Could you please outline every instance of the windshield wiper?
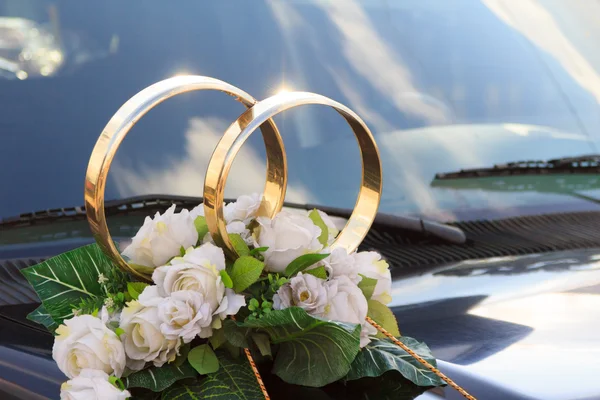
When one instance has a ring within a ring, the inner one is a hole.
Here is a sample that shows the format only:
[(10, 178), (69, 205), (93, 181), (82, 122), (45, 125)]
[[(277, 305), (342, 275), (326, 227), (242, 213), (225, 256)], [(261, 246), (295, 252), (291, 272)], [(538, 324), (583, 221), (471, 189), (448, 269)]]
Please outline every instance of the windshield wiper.
[[(453, 244), (464, 244), (467, 240), (466, 235), (462, 229), (439, 222), (411, 216), (407, 216), (388, 214), (379, 212), (375, 218), (373, 226), (387, 228), (394, 230), (401, 236), (403, 231), (412, 235), (416, 233), (424, 237), (435, 238)], [(285, 206), (293, 208), (312, 209), (316, 208), (330, 215), (346, 218), (350, 217), (352, 210), (308, 204), (305, 205), (286, 203)]]
[(574, 157), (569, 157), (547, 160), (539, 160), (519, 161), (500, 164), (485, 168), (465, 169), (457, 171), (436, 174), (434, 179), (441, 180), (448, 179), (467, 178), (490, 177), (524, 175), (568, 174), (570, 173), (579, 174), (596, 174), (600, 173), (600, 154), (593, 154)]
[[(176, 196), (170, 195), (144, 195), (105, 202), (105, 212), (107, 216), (114, 215), (150, 215), (157, 211), (163, 212), (174, 203), (179, 208), (185, 208), (190, 209), (202, 203), (203, 199), (199, 197)], [(375, 219), (374, 223), (379, 226), (419, 233), (423, 235), (437, 238), (448, 242), (461, 244), (466, 242), (466, 236), (461, 229), (433, 221), (407, 216), (401, 216), (379, 213)], [(57, 221), (86, 220), (85, 206), (65, 208), (52, 209), (22, 214), (18, 216), (0, 219), (0, 229), (35, 225), (39, 223), (49, 223)], [(318, 208), (330, 215), (349, 218), (352, 210), (307, 204), (285, 203), (285, 207), (304, 209)], [(235, 199), (225, 199), (226, 203)]]

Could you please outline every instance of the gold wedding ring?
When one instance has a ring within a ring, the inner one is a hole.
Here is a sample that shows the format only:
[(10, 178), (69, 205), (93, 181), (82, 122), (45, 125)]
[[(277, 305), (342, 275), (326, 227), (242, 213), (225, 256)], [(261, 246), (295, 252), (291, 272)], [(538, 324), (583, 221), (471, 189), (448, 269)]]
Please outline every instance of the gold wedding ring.
[[(205, 179), (204, 194), (204, 205), (206, 222), (215, 243), (224, 249), (229, 257), (237, 257), (236, 252), (228, 237), (223, 212), (224, 190), (229, 171), (236, 155), (247, 138), (262, 124), (281, 112), (297, 106), (313, 104), (330, 106), (343, 116), (353, 130), (359, 145), (362, 163), (362, 179), (358, 198), (354, 209), (345, 227), (330, 248), (344, 247), (349, 253), (356, 250), (366, 235), (376, 215), (382, 193), (382, 171), (378, 149), (372, 134), (360, 117), (347, 107), (331, 99), (317, 94), (304, 92), (291, 92), (276, 95), (259, 102), (247, 110), (228, 128), (218, 144), (209, 163)], [(268, 161), (274, 162), (268, 158), (276, 152), (267, 151)], [(270, 206), (267, 200), (262, 206)], [(270, 183), (267, 178), (267, 187)]]
[[(127, 101), (112, 117), (102, 132), (92, 152), (86, 174), (84, 197), (87, 217), (92, 232), (96, 241), (105, 253), (122, 269), (145, 281), (151, 281), (151, 275), (138, 271), (124, 260), (113, 242), (107, 226), (104, 205), (104, 196), (107, 177), (110, 166), (118, 148), (126, 135), (139, 119), (155, 106), (167, 99), (182, 93), (199, 90), (216, 90), (226, 93), (249, 108), (257, 102), (252, 96), (238, 88), (225, 82), (213, 78), (201, 76), (180, 76), (161, 81), (146, 88)], [(258, 215), (272, 217), (279, 212), (283, 204), (287, 183), (287, 174), (286, 155), (280, 134), (274, 122), (269, 119), (261, 129), (267, 153), (267, 181), (263, 195), (263, 202)], [(222, 216), (222, 201), (218, 210)]]

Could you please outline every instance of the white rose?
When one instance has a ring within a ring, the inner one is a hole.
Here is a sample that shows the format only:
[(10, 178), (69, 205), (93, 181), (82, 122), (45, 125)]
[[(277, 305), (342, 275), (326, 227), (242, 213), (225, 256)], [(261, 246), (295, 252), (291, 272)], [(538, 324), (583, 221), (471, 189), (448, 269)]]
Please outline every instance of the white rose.
[(226, 223), (230, 223), (234, 221), (241, 221), (245, 224), (249, 223), (251, 219), (255, 216), (261, 204), (261, 195), (256, 193), (249, 195), (243, 195), (238, 197), (237, 201), (227, 204), (224, 208), (224, 216)]
[(268, 247), (268, 250), (263, 253), (265, 257), (265, 270), (273, 272), (283, 272), (291, 261), (304, 254), (316, 252), (322, 249), (322, 245), (319, 243), (318, 238), (321, 233), (321, 229), (316, 226), (308, 216), (293, 212), (287, 211), (283, 211), (278, 214), (272, 220), (265, 217), (258, 217), (257, 222), (261, 225), (257, 229), (257, 241), (258, 247)]
[(83, 369), (79, 376), (66, 382), (61, 385), (60, 400), (125, 400), (132, 395), (126, 390), (122, 391), (108, 381), (109, 377), (104, 371), (91, 369)]
[[(175, 257), (171, 262), (172, 265), (186, 263), (209, 267), (214, 266), (218, 272), (226, 268), (224, 251), (213, 243), (206, 243), (196, 248), (188, 248), (184, 256), (182, 257)], [(164, 278), (162, 273), (158, 273), (157, 278), (162, 281)], [(165, 271), (164, 267), (161, 271)]]
[(201, 334), (202, 330), (210, 326), (212, 322), (212, 311), (209, 303), (205, 303), (202, 294), (194, 291), (185, 290), (173, 292), (170, 297), (164, 299), (158, 306), (158, 311), (159, 317), (162, 322), (161, 327), (161, 332), (169, 339), (176, 339), (181, 337), (186, 344), (192, 341), (196, 336)]
[(365, 320), (368, 310), (368, 303), (361, 290), (347, 276), (340, 276), (327, 282), (327, 287), (329, 299), (324, 311), (323, 317), (333, 320), (343, 322), (359, 324), (363, 327), (364, 333), (361, 333), (361, 348), (370, 342), (368, 337), (369, 329)]
[(61, 371), (69, 378), (73, 378), (79, 375), (80, 371), (87, 368), (101, 370), (109, 374), (113, 374), (118, 377), (122, 375), (126, 361), (125, 353), (123, 344), (114, 332), (107, 328), (101, 320), (90, 315), (80, 315), (64, 321), (64, 324), (57, 328), (53, 351), (53, 357)]
[(309, 274), (298, 273), (298, 275), (293, 278), (287, 283), (280, 288), (274, 298), (274, 309), (284, 309), (293, 306), (297, 306), (302, 308), (308, 313), (312, 315), (322, 315), (328, 302), (328, 293), (325, 281)]
[(384, 304), (388, 304), (392, 301), (391, 292), (391, 275), (388, 263), (384, 260), (381, 259), (381, 255), (376, 252), (358, 252), (353, 255), (355, 261), (358, 269), (358, 273), (370, 278), (377, 279), (377, 283), (372, 296), (371, 299), (376, 300)]
[(193, 220), (194, 220), (199, 216), (200, 216), (204, 217), (205, 215), (204, 205), (202, 202), (201, 204), (195, 207), (190, 211), (190, 215), (192, 219)]
[(333, 278), (341, 276), (347, 276), (353, 282), (357, 284), (361, 279), (358, 271), (358, 267), (352, 254), (350, 256), (344, 248), (335, 248), (329, 256), (317, 264), (318, 266), (323, 265), (328, 273), (330, 278)]
[(172, 261), (173, 265), (160, 267), (155, 270), (152, 277), (158, 289), (159, 294), (164, 297), (169, 296), (174, 292), (182, 290), (190, 290), (195, 291), (203, 295), (205, 302), (209, 303), (212, 311), (216, 310), (219, 306), (220, 302), (224, 295), (225, 289), (219, 272), (225, 268), (225, 259), (222, 249), (209, 243), (207, 243), (188, 253), (182, 258), (177, 258)]
[(134, 370), (142, 369), (146, 362), (152, 362), (158, 368), (167, 362), (173, 362), (178, 353), (181, 343), (180, 339), (168, 339), (161, 331), (162, 322), (159, 316), (158, 306), (164, 299), (158, 296), (157, 288), (153, 286), (147, 286), (137, 300), (129, 302), (121, 313), (120, 328), (124, 330), (123, 338), (125, 351), (130, 360), (128, 367)]
[(179, 291), (193, 291), (202, 295), (203, 302), (208, 305), (210, 313), (213, 317), (211, 327), (203, 327), (199, 335), (201, 337), (211, 337), (213, 328), (220, 328), (220, 321), (228, 315), (235, 315), (245, 303), (245, 296), (236, 294), (230, 289), (226, 289), (219, 272), (225, 268), (225, 258), (222, 249), (210, 243), (207, 243), (186, 253), (184, 257), (177, 258), (172, 261), (173, 265), (157, 268), (153, 274), (153, 279), (157, 286), (158, 293), (162, 296), (170, 296)]
[(144, 224), (132, 240), (132, 243), (123, 251), (123, 255), (127, 256), (132, 263), (151, 268), (153, 268), (164, 265), (173, 257), (179, 255), (181, 247), (186, 249), (196, 244), (198, 240), (198, 234), (195, 227), (193, 219), (189, 212), (184, 209), (179, 213), (175, 213), (175, 205), (172, 205), (164, 214), (156, 213), (154, 219), (146, 217)]

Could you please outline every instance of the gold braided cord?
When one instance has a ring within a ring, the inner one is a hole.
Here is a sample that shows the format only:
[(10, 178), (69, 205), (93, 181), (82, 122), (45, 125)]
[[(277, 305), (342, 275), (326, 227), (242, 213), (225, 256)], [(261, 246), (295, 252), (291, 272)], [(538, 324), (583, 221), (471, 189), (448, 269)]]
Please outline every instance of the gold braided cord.
[(473, 396), (471, 395), (465, 390), (457, 384), (451, 379), (445, 375), (438, 369), (432, 365), (404, 344), (398, 340), (390, 333), (384, 328), (368, 316), (367, 315), (366, 320), (373, 326), (386, 336), (410, 355), (443, 380), (450, 386), (459, 392), (464, 398), (471, 400), (478, 400)]
[[(268, 393), (259, 371), (254, 361), (250, 351), (248, 348), (244, 348), (244, 351), (252, 370), (254, 374), (258, 384), (265, 398), (265, 400), (270, 400), (270, 397)], [(232, 321), (236, 321), (236, 320), (235, 316), (231, 316)]]
[(258, 370), (251, 354), (250, 350), (247, 348), (245, 348), (244, 351), (252, 369), (258, 383), (265, 398), (265, 400), (270, 400), (270, 397), (265, 386), (259, 371)]

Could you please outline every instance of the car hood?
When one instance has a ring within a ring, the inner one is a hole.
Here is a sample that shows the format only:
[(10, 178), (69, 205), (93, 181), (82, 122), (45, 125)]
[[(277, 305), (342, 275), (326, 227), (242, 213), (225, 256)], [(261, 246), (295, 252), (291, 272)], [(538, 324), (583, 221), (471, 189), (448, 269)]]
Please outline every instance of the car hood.
[[(600, 322), (600, 249), (594, 249), (470, 261), (447, 266), (426, 274), (393, 280), (391, 306), (398, 320), (402, 334), (417, 338), (429, 344), (443, 371), (480, 399), (585, 399), (600, 398), (600, 382), (596, 378), (600, 370), (600, 338), (597, 334)], [(0, 363), (0, 389), (27, 398), (42, 396), (57, 397), (63, 377), (51, 358), (52, 337), (39, 326), (26, 320), (25, 315), (36, 307), (34, 300), (28, 303), (0, 306), (0, 354), (5, 362)], [(456, 392), (446, 387), (443, 395), (445, 399), (462, 398)], [(422, 395), (423, 400), (441, 398), (440, 390)]]
[[(423, 275), (398, 280), (393, 283), (393, 301), (391, 305), (398, 320), (402, 334), (418, 338), (429, 344), (437, 358), (441, 359), (441, 369), (471, 391), (476, 397), (484, 399), (600, 399), (600, 381), (596, 378), (600, 372), (600, 337), (597, 333), (600, 326), (600, 249), (489, 259), (465, 262), (445, 267)], [(448, 387), (444, 398), (462, 398)], [(422, 398), (437, 398), (432, 393)]]

